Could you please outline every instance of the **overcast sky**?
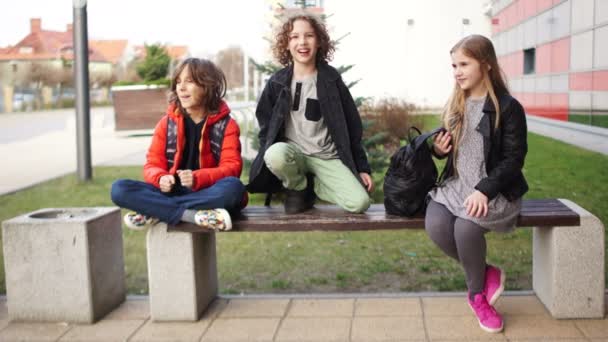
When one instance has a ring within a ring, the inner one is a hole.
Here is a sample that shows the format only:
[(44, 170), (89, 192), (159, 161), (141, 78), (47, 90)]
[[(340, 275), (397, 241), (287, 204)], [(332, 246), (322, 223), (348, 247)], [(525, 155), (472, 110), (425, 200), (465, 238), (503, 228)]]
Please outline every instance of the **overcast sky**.
[[(260, 58), (268, 45), (262, 38), (269, 31), (267, 21), (268, 5), (262, 0), (89, 0), (87, 4), (89, 39), (126, 39), (136, 44), (161, 42), (177, 45), (188, 45), (195, 55), (211, 54), (230, 45), (240, 45), (255, 58)], [(73, 0), (1, 0), (5, 3), (0, 14), (0, 47), (15, 44), (30, 32), (30, 18), (37, 17), (42, 18), (42, 28), (48, 30), (65, 31), (66, 24), (71, 23), (73, 18)]]

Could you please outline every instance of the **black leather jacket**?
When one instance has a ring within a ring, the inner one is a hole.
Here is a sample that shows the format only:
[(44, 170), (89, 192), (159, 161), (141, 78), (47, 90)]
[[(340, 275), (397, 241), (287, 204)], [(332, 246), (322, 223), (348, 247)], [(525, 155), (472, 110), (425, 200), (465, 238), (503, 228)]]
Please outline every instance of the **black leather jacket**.
[[(320, 110), (332, 139), (336, 146), (339, 158), (359, 180), (359, 172), (372, 173), (362, 143), (362, 125), (358, 110), (350, 93), (337, 70), (326, 63), (318, 63), (317, 68), (317, 95), (320, 106)], [(291, 82), (293, 74), (293, 65), (276, 72), (268, 81), (260, 97), (256, 111), (256, 116), (260, 127), (259, 136), (260, 148), (258, 154), (252, 163), (247, 190), (252, 193), (260, 192), (267, 193), (281, 191), (282, 187), (280, 182), (267, 168), (263, 158), (267, 149), (276, 142), (284, 141), (284, 124), (286, 116), (290, 115), (291, 101)]]
[[(527, 129), (525, 113), (521, 104), (509, 94), (497, 94), (501, 113), (498, 128), (494, 129), (496, 120), (496, 108), (488, 95), (483, 108), (484, 114), (476, 129), (483, 135), (484, 156), (486, 167), (487, 177), (481, 179), (475, 188), (486, 195), (490, 201), (500, 193), (508, 200), (512, 201), (521, 197), (528, 191), (528, 185), (523, 175), (522, 170), (527, 152)], [(444, 181), (453, 175), (453, 154), (449, 153), (445, 172), (440, 182)]]

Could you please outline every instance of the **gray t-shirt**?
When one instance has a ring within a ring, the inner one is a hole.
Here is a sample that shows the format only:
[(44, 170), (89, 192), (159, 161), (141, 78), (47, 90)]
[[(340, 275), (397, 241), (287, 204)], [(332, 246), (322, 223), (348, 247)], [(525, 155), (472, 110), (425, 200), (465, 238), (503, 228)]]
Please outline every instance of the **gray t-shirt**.
[(292, 106), (290, 114), (285, 121), (285, 136), (288, 143), (296, 144), (305, 155), (312, 156), (323, 159), (333, 159), (338, 158), (337, 150), (322, 116), (319, 102), (317, 98), (317, 89), (316, 87), (317, 75), (316, 71), (314, 74), (304, 79), (298, 80), (292, 80), (291, 88), (292, 96)]

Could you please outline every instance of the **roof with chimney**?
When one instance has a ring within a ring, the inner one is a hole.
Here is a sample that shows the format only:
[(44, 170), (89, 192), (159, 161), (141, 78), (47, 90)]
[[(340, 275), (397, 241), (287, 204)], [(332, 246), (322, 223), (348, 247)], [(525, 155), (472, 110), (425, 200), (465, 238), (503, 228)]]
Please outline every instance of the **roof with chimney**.
[[(0, 48), (0, 60), (47, 60), (60, 59), (73, 60), (73, 34), (72, 25), (68, 24), (65, 32), (45, 30), (42, 29), (40, 18), (32, 18), (30, 21), (30, 33), (15, 45), (4, 48)], [(89, 62), (103, 62), (115, 64), (119, 61), (127, 45), (127, 40), (89, 40)]]
[[(51, 60), (60, 59), (73, 60), (74, 57), (73, 34), (72, 24), (68, 24), (65, 32), (45, 30), (42, 29), (42, 22), (40, 18), (32, 18), (30, 21), (30, 33), (15, 45), (4, 48), (0, 47), (0, 61), (15, 60), (13, 61), (26, 60), (30, 61), (37, 60)], [(128, 40), (95, 40), (89, 39), (89, 62), (95, 62), (117, 64), (123, 57), (128, 45)], [(165, 46), (166, 51), (173, 60), (180, 60), (188, 56), (188, 46)], [(134, 46), (135, 58), (145, 58), (145, 46)]]

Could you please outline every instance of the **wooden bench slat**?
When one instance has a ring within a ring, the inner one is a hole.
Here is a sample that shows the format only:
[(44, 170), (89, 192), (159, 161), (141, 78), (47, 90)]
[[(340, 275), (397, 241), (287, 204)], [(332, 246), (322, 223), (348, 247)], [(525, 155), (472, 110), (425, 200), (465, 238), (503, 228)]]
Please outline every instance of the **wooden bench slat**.
[(529, 213), (536, 213), (541, 212), (539, 213), (546, 212), (571, 212), (571, 210), (567, 208), (551, 207), (539, 207), (537, 208), (522, 208), (520, 215), (526, 215)]
[[(365, 214), (355, 214), (349, 213), (333, 205), (318, 205), (313, 209), (303, 213), (289, 215), (285, 213), (282, 206), (269, 207), (253, 206), (245, 208), (239, 217), (233, 217), (233, 232), (309, 231), (352, 231), (375, 230), (412, 229), (424, 229), (424, 216), (411, 218), (387, 215), (382, 204), (373, 204)], [(532, 199), (523, 201), (521, 214), (518, 219), (518, 227), (545, 226), (577, 226), (581, 223), (578, 214), (573, 211), (557, 199)], [(181, 223), (175, 226), (170, 226), (169, 230), (192, 232), (204, 232), (207, 231), (193, 224)]]

